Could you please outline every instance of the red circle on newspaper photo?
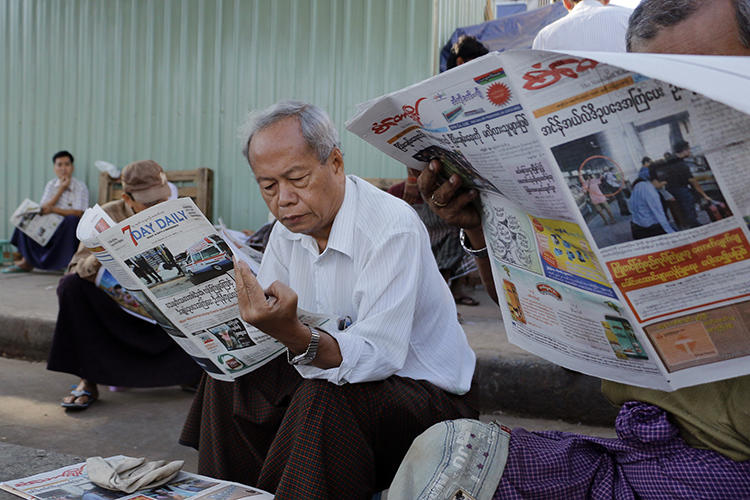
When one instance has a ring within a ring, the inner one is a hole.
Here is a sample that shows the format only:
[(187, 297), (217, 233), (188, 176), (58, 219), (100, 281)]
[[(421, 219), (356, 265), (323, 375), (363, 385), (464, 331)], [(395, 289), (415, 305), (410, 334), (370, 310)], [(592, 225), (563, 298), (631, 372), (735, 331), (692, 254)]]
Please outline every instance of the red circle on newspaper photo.
[(510, 90), (505, 84), (501, 83), (495, 83), (490, 85), (487, 91), (487, 96), (488, 100), (497, 106), (501, 106), (505, 104), (510, 100), (511, 94)]
[(534, 218), (532, 218), (532, 224), (535, 230), (540, 233), (544, 232), (544, 227), (541, 223), (541, 222)]

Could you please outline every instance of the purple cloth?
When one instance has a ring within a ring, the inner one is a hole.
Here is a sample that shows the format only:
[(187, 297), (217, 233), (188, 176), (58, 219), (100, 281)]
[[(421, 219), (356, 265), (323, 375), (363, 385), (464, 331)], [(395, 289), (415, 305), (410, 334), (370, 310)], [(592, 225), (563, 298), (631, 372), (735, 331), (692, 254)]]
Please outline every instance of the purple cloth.
[(680, 438), (678, 428), (668, 420), (668, 415), (663, 409), (641, 402), (627, 402), (622, 407), (616, 421), (617, 439), (600, 438), (554, 431), (534, 432), (518, 429), (512, 430), (508, 459), (499, 485), (493, 499), (567, 498), (620, 499), (657, 499), (674, 498), (707, 499), (750, 498), (750, 461), (736, 462), (714, 451), (690, 447)]
[(66, 268), (77, 249), (79, 243), (75, 233), (79, 220), (78, 216), (71, 215), (65, 216), (53, 235), (44, 247), (40, 245), (16, 228), (11, 238), (11, 242), (34, 268), (49, 270), (57, 270)]

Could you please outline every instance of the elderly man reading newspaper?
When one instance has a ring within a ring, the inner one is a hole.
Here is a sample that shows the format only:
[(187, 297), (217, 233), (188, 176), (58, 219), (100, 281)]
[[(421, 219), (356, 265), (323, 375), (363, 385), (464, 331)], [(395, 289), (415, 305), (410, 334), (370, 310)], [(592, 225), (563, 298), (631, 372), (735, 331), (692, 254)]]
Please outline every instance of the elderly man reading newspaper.
[[(388, 499), (460, 498), (452, 496), (455, 491), (482, 492), (471, 497), (479, 499), (576, 498), (654, 498), (704, 498), (709, 499), (750, 498), (750, 375), (666, 392), (603, 380), (602, 391), (611, 402), (622, 406), (616, 422), (617, 439), (607, 439), (555, 431), (533, 432), (465, 421), (440, 424), (419, 437), (399, 470), (388, 495)], [(643, 0), (631, 18), (628, 33), (628, 49), (635, 52), (645, 52), (750, 55), (750, 0), (718, 0), (709, 4), (692, 0)], [(439, 183), (440, 164), (434, 162), (419, 177), (419, 189), (440, 216), (464, 229), (470, 253), (474, 253), (484, 282), (491, 291), (495, 289), (479, 215), (471, 202), (477, 195), (476, 191), (458, 192), (458, 182)], [(450, 452), (458, 448), (456, 439), (462, 432), (483, 433), (490, 437), (481, 445), (489, 450), (491, 459), (479, 457), (457, 470), (442, 484), (436, 484), (450, 466)], [(474, 474), (465, 468), (479, 461), (484, 469), (501, 470), (494, 477), (496, 488), (487, 487), (492, 479)], [(444, 452), (443, 458), (433, 456), (429, 465), (420, 459), (425, 450)], [(452, 480), (460, 477), (466, 478), (462, 485)], [(440, 489), (447, 482), (452, 488)]]
[[(237, 289), (242, 318), (287, 346), (289, 353), (230, 383), (204, 377), (186, 422), (180, 442), (198, 448), (200, 474), (241, 481), (275, 492), (277, 499), (366, 499), (387, 486), (413, 438), (437, 421), (477, 415), (464, 401), (474, 371), (475, 357), (459, 324), (453, 298), (432, 257), (427, 232), (414, 211), (406, 203), (345, 172), (336, 128), (321, 108), (288, 100), (251, 117), (244, 139), (244, 151), (267, 206), (281, 224), (275, 224), (256, 280), (243, 263), (237, 266)], [(352, 319), (346, 330), (311, 328), (300, 322), (295, 312), (298, 305), (303, 309)]]

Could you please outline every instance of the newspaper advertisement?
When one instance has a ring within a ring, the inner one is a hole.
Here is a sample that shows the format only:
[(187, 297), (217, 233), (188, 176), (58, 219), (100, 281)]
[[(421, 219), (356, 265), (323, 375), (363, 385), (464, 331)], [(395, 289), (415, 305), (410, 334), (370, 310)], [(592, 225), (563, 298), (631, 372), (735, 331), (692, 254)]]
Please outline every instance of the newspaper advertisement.
[(38, 474), (24, 478), (0, 483), (0, 488), (10, 493), (29, 500), (83, 500), (87, 499), (108, 500), (184, 500), (188, 498), (192, 500), (238, 500), (242, 498), (251, 498), (255, 500), (269, 500), (275, 497), (271, 494), (259, 489), (237, 483), (212, 478), (182, 471), (173, 479), (164, 485), (139, 491), (129, 494), (100, 487), (90, 481), (86, 472), (86, 463), (79, 463), (48, 472)]
[[(458, 173), (465, 188), (477, 189), (481, 196), (482, 223), (501, 309), (510, 342), (564, 367), (598, 377), (666, 391), (750, 373), (750, 232), (750, 178), (744, 173), (750, 152), (750, 110), (722, 96), (735, 95), (750, 82), (750, 64), (719, 57), (528, 51), (508, 51), (488, 55), (414, 85), (364, 104), (347, 124), (348, 129), (410, 168), (424, 169), (430, 160), (438, 159), (447, 175)], [(717, 80), (727, 88), (715, 90)]]
[(49, 241), (63, 220), (62, 216), (58, 214), (41, 214), (41, 206), (37, 203), (29, 199), (25, 199), (14, 212), (10, 219), (11, 224), (17, 228), (41, 246), (45, 246)]
[[(121, 288), (117, 293), (130, 295), (152, 319), (213, 378), (228, 381), (250, 372), (285, 352), (285, 346), (240, 318), (236, 292), (233, 257), (244, 260), (256, 274), (261, 260), (250, 249), (240, 250), (231, 239), (221, 234), (202, 214), (190, 198), (182, 198), (164, 202), (136, 214), (118, 224), (113, 223), (99, 206), (85, 212), (78, 229), (79, 239), (90, 249)], [(320, 327), (329, 322), (329, 318), (300, 311), (300, 319), (309, 326)]]

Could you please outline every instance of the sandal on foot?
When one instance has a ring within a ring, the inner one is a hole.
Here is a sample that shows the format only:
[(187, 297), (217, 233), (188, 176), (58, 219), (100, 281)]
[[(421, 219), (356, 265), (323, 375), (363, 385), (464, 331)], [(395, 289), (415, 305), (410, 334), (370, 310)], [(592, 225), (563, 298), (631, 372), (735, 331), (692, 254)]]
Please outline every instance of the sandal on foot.
[[(71, 390), (70, 395), (74, 396), (73, 401), (69, 402), (64, 401), (60, 403), (62, 407), (66, 408), (66, 410), (82, 410), (87, 408), (98, 399), (90, 392), (85, 390), (75, 390)], [(84, 396), (88, 398), (85, 402), (81, 403), (75, 401)]]
[(475, 299), (469, 296), (459, 296), (461, 297), (456, 297), (455, 300), (456, 304), (464, 305), (469, 306), (478, 306), (479, 302)]
[(9, 267), (2, 270), (3, 275), (4, 274), (17, 273), (27, 273), (31, 271), (28, 269), (23, 268), (17, 265), (13, 265)]

